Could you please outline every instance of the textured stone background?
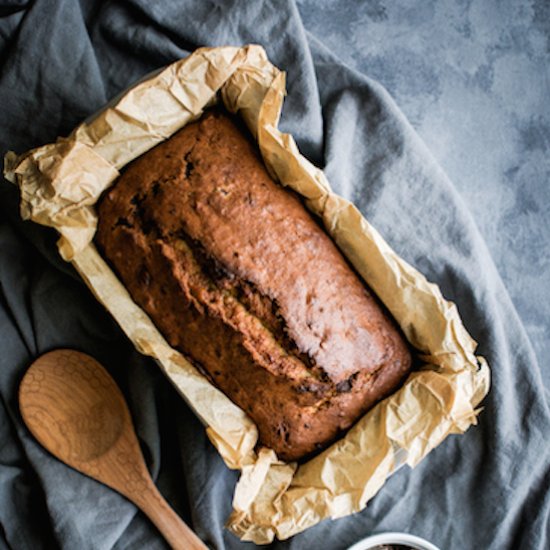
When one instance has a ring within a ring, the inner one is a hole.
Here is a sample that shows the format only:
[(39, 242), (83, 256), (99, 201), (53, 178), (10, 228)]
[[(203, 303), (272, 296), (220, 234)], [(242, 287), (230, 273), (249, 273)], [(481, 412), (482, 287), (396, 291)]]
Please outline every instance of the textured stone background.
[(550, 201), (550, 0), (496, 0), (402, 0), (338, 1), (300, 0), (298, 6), (306, 28), (351, 67), (379, 81), (387, 89), (455, 185), (473, 215), (535, 348), (546, 383), (550, 387), (550, 237), (550, 217), (547, 212)]

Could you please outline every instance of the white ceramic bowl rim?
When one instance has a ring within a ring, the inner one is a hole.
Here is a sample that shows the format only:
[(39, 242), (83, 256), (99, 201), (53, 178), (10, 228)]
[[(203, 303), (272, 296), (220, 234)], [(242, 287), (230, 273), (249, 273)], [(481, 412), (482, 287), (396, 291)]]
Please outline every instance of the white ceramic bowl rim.
[(350, 550), (368, 550), (378, 545), (389, 544), (400, 544), (409, 545), (420, 550), (439, 550), (435, 545), (420, 537), (405, 533), (391, 532), (370, 536), (360, 541), (347, 549)]

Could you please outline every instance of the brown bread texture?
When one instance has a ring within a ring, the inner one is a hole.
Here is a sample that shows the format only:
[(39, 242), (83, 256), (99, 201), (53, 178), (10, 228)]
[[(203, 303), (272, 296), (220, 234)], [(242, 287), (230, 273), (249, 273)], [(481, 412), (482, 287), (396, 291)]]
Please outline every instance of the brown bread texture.
[(281, 460), (300, 460), (328, 445), (377, 402), (395, 390), (411, 368), (411, 354), (399, 330), (296, 195), (275, 182), (267, 172), (255, 144), (240, 123), (220, 110), (213, 110), (131, 163), (99, 202), (96, 244), (136, 302), (150, 317), (172, 347), (178, 349), (257, 424), (261, 443), (275, 450)]

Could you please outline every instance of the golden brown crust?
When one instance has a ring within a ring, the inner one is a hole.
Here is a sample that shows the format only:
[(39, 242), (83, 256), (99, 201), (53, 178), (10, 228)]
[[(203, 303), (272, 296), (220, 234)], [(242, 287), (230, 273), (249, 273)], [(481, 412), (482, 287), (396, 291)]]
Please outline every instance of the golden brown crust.
[(248, 413), (258, 426), (261, 442), (275, 450), (281, 459), (297, 460), (325, 446), (350, 425), (372, 405), (392, 391), (410, 369), (411, 357), (402, 336), (298, 198), (270, 178), (253, 143), (230, 117), (214, 110), (133, 162), (99, 204), (99, 223), (96, 242), (136, 302), (146, 311), (172, 346), (184, 352), (223, 392)]

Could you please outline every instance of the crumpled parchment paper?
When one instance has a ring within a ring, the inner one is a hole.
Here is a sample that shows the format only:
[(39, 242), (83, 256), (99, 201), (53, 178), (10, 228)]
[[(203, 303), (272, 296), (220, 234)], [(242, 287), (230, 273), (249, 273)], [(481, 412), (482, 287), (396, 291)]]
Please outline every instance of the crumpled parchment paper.
[[(154, 358), (207, 428), (207, 434), (229, 467), (242, 471), (233, 499), (233, 511), (226, 526), (241, 538), (260, 544), (289, 537), (328, 517), (338, 518), (361, 510), (394, 470), (405, 463), (413, 467), (450, 434), (463, 432), (476, 421), (478, 405), (489, 390), (489, 369), (483, 358), (474, 356), (476, 345), (463, 326), (455, 305), (443, 299), (439, 289), (395, 253), (353, 205), (333, 193), (322, 171), (301, 156), (292, 137), (277, 130), (285, 92), (285, 75), (270, 63), (260, 45), (200, 49), (133, 87), (90, 120), (77, 127), (68, 137), (18, 156), (10, 152), (5, 156), (5, 177), (20, 187), (22, 217), (55, 228), (60, 234), (58, 245), (61, 256), (72, 263), (101, 303), (109, 310), (139, 351)], [(103, 191), (117, 179), (119, 169), (199, 116), (206, 107), (218, 102), (243, 118), (258, 143), (268, 170), (277, 180), (304, 196), (307, 207), (322, 218), (325, 228), (355, 268), (391, 312), (423, 363), (397, 392), (373, 408), (342, 439), (308, 462), (300, 465), (281, 462), (271, 449), (257, 448), (257, 429), (247, 415), (211, 384), (179, 353), (170, 347), (144, 312), (131, 299), (129, 294), (97, 252), (92, 242), (97, 223), (94, 205)]]

